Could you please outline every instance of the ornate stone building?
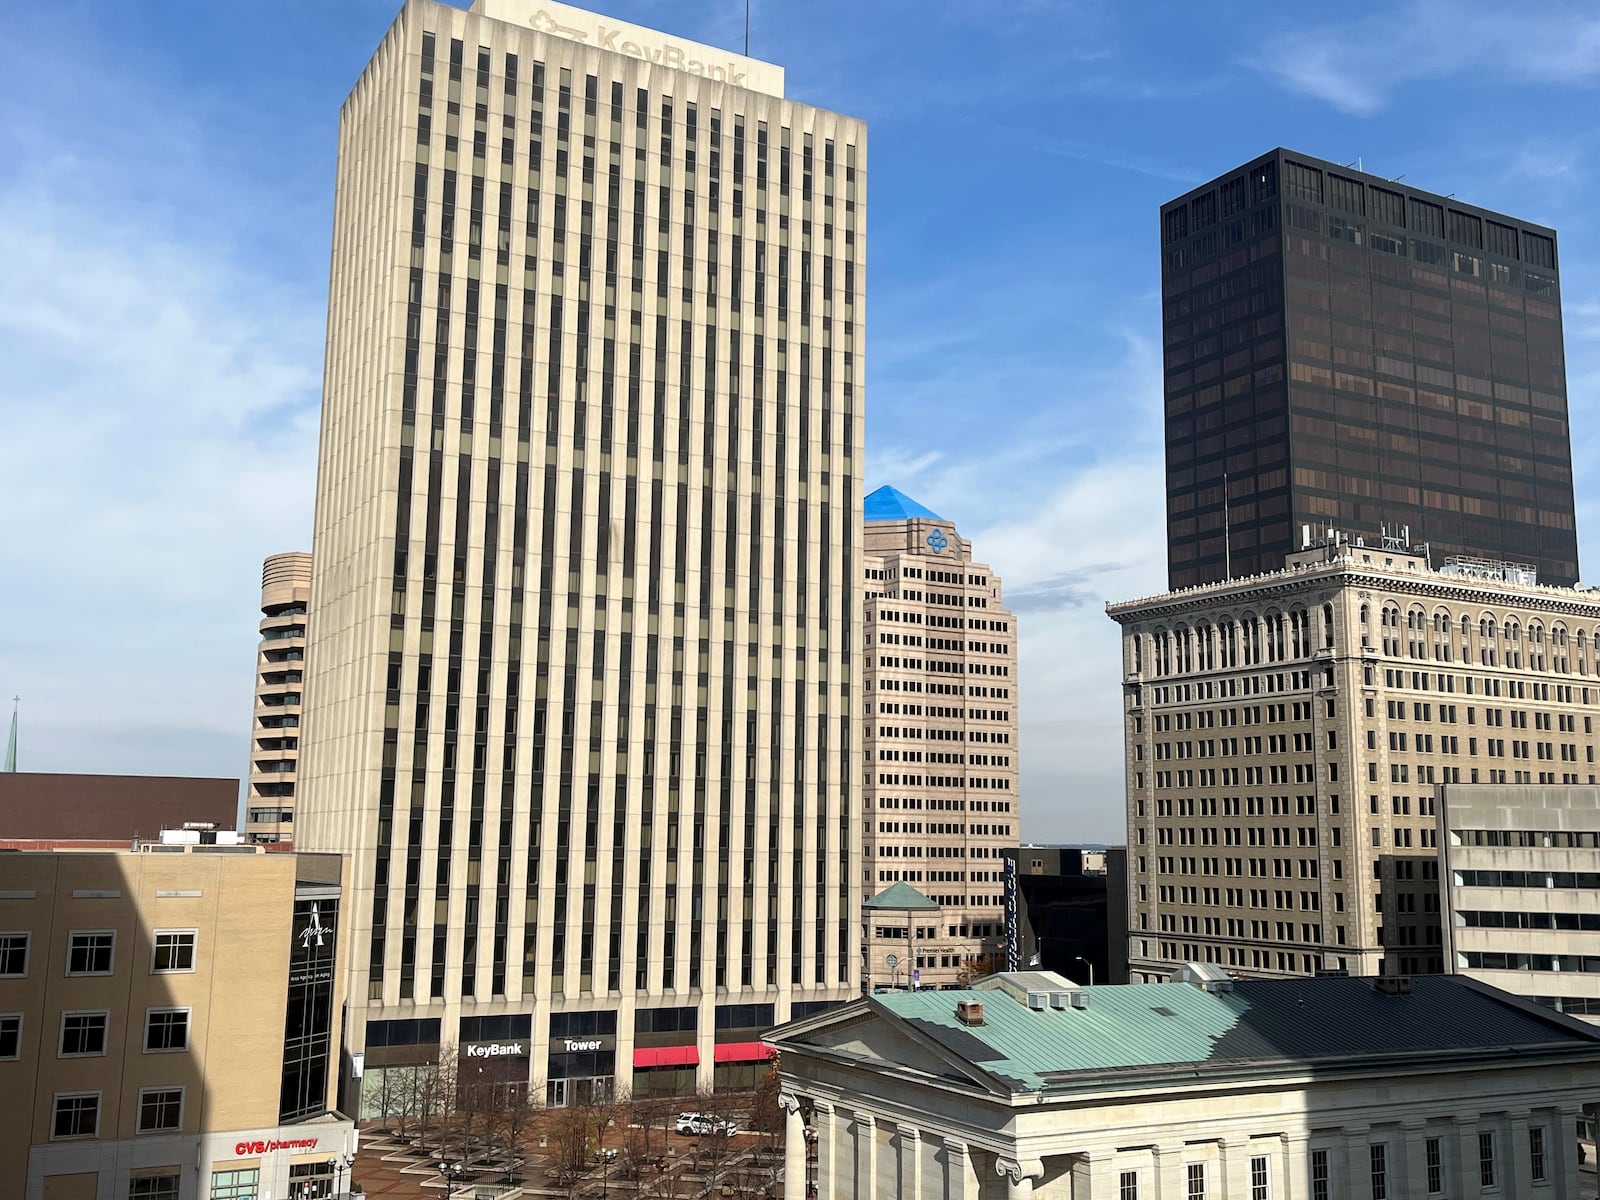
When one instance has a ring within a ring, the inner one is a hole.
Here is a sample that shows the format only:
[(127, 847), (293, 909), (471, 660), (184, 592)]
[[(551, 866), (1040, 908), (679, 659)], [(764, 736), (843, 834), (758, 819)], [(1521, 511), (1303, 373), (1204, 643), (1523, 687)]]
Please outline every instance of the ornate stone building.
[(1130, 978), (1163, 978), (1176, 962), (1197, 960), (1252, 974), (1426, 972), (1443, 970), (1439, 907), (1437, 794), (1446, 783), (1593, 784), (1600, 709), (1600, 598), (1587, 590), (1539, 586), (1530, 567), (1454, 559), (1433, 570), (1422, 550), (1369, 547), (1334, 536), (1291, 557), (1283, 570), (1107, 606), (1122, 628), (1130, 898)]

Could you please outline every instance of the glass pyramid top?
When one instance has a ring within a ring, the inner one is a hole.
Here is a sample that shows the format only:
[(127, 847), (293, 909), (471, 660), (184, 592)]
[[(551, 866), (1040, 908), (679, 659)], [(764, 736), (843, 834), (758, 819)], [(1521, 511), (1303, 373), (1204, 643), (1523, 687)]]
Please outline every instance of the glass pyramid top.
[(915, 518), (938, 520), (944, 520), (940, 516), (893, 487), (885, 485), (870, 493), (864, 500), (864, 520), (868, 522), (881, 521), (902, 521)]

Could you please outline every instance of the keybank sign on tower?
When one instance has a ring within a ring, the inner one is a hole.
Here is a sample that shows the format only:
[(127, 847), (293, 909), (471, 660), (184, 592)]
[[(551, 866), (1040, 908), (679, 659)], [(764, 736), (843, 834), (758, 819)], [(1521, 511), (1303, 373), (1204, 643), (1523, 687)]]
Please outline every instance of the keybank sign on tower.
[(783, 93), (783, 68), (697, 43), (683, 41), (649, 29), (546, 0), (476, 0), (471, 10), (492, 18), (530, 27), (541, 33), (570, 40), (665, 67), (781, 97)]

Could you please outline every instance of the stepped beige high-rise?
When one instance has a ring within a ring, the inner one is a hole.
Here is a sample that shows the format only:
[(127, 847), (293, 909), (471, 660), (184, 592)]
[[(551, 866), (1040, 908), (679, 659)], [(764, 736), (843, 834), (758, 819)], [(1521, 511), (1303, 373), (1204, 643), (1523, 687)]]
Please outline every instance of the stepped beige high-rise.
[(939, 912), (868, 911), (864, 921), (865, 977), (870, 986), (913, 983), (924, 988), (960, 984), (1004, 965), (1006, 922), (1003, 850), (1019, 845), (1016, 620), (1003, 606), (1000, 580), (987, 565), (973, 561), (971, 545), (950, 523), (889, 486), (873, 492), (865, 502), (866, 709), (863, 879), (867, 897), (903, 881), (939, 905)]
[(342, 111), (298, 845), (352, 853), (350, 1050), (363, 1052), (368, 1116), (385, 1072), (454, 1043), (558, 1104), (613, 1086), (645, 1091), (752, 1080), (763, 1027), (859, 991), (861, 479), (866, 150), (861, 122), (783, 99), (782, 68), (556, 4), (480, 0), (471, 11), (410, 0), (377, 50)]
[(308, 611), (312, 572), (311, 555), (301, 551), (270, 556), (263, 564), (260, 635), (256, 674), (245, 832), (256, 843), (287, 843), (293, 840)]

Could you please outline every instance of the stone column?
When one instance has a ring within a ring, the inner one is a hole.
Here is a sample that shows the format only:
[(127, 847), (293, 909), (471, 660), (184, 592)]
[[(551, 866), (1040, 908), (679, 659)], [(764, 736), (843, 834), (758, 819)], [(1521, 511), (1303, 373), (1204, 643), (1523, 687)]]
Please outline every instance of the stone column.
[(979, 1200), (979, 1183), (967, 1144), (957, 1140), (948, 1140), (944, 1144), (945, 1156), (946, 1184), (944, 1194), (947, 1200)]
[(1310, 1191), (1309, 1155), (1308, 1151), (1309, 1135), (1302, 1133), (1282, 1135), (1283, 1148), (1276, 1171), (1272, 1195), (1286, 1200), (1291, 1197), (1308, 1196)]
[[(1510, 1116), (1507, 1129), (1502, 1137), (1496, 1158), (1497, 1182), (1504, 1192), (1515, 1200), (1529, 1200), (1533, 1190), (1529, 1134), (1530, 1120), (1528, 1114), (1523, 1113)], [(1548, 1138), (1546, 1154), (1548, 1176)]]
[(909, 1196), (920, 1199), (922, 1195), (922, 1149), (920, 1132), (916, 1129), (902, 1126), (899, 1133), (901, 1166), (899, 1177), (902, 1182), (909, 1182)]
[(1369, 1159), (1367, 1150), (1370, 1127), (1366, 1125), (1351, 1125), (1340, 1130), (1340, 1136), (1330, 1152), (1330, 1193), (1335, 1196), (1345, 1195), (1353, 1197), (1361, 1195), (1368, 1186)]
[(832, 1104), (818, 1101), (815, 1106), (815, 1121), (818, 1140), (817, 1173), (817, 1200), (836, 1200), (841, 1196), (836, 1188), (834, 1177), (838, 1150), (836, 1113)]
[(1043, 1164), (1040, 1160), (1022, 1161), (1001, 1157), (996, 1160), (996, 1172), (1007, 1180), (1007, 1200), (1031, 1200), (1033, 1194), (1034, 1178), (1043, 1174)]
[[(1187, 1177), (1181, 1146), (1157, 1147), (1155, 1151), (1155, 1194), (1159, 1200), (1187, 1200)], [(1208, 1180), (1208, 1185), (1218, 1181)]]
[(800, 1098), (793, 1093), (781, 1092), (780, 1105), (786, 1114), (784, 1200), (806, 1200), (807, 1150), (805, 1136), (805, 1122), (801, 1110)]
[(856, 1185), (853, 1195), (854, 1200), (877, 1200), (876, 1123), (874, 1116), (857, 1112), (854, 1116)]
[(1394, 1147), (1400, 1160), (1391, 1165), (1390, 1172), (1403, 1187), (1404, 1194), (1408, 1196), (1426, 1197), (1429, 1193), (1427, 1187), (1426, 1154), (1426, 1123), (1420, 1120), (1404, 1120), (1402, 1124), (1403, 1142)]
[(1580, 1194), (1579, 1164), (1577, 1138), (1577, 1125), (1583, 1114), (1583, 1109), (1574, 1107), (1559, 1110), (1553, 1117), (1546, 1133), (1547, 1177), (1554, 1186), (1554, 1194), (1557, 1200), (1576, 1200)]
[(1247, 1139), (1236, 1137), (1225, 1137), (1220, 1141), (1221, 1176), (1219, 1194), (1229, 1198), (1250, 1196), (1250, 1144)]
[(1465, 1196), (1478, 1196), (1481, 1191), (1479, 1172), (1476, 1122), (1472, 1119), (1457, 1117), (1454, 1121), (1454, 1142), (1456, 1147), (1454, 1155), (1454, 1189), (1457, 1194)]

